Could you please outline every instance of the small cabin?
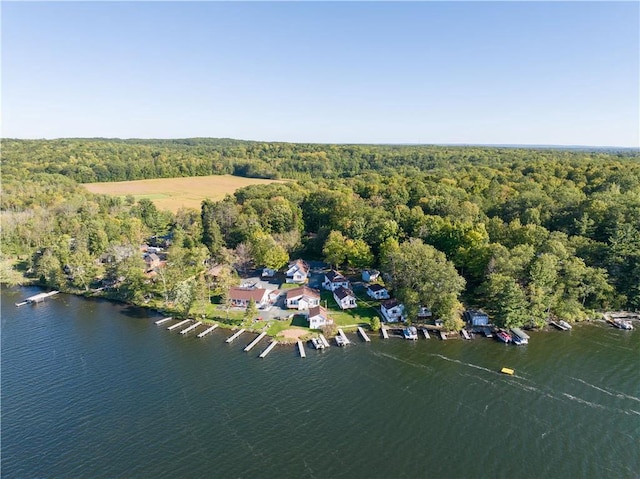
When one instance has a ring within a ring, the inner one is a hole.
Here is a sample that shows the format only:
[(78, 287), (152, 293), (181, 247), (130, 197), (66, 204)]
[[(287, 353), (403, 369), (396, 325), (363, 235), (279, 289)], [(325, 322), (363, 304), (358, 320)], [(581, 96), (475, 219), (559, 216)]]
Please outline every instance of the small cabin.
[(465, 320), (469, 325), (474, 326), (485, 326), (489, 325), (489, 319), (488, 315), (484, 312), (480, 310), (466, 310), (463, 316)]

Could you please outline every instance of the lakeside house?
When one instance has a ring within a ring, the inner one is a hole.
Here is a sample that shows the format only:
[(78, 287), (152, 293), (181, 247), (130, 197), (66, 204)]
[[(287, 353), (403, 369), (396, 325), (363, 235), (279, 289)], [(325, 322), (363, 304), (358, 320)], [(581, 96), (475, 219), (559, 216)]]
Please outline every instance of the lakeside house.
[(346, 289), (350, 289), (350, 284), (346, 277), (345, 278), (342, 274), (335, 270), (331, 270), (325, 274), (323, 283), (322, 284), (323, 287), (328, 290), (333, 291), (341, 287)]
[(487, 314), (483, 311), (479, 310), (466, 310), (463, 315), (464, 320), (471, 326), (485, 326), (489, 325), (489, 318)]
[(383, 286), (379, 284), (375, 283), (371, 284), (367, 287), (367, 295), (373, 299), (380, 300), (389, 299), (390, 297), (388, 290)]
[(357, 307), (356, 298), (354, 294), (350, 289), (341, 286), (333, 291), (333, 295), (334, 299), (338, 305), (342, 309), (351, 309)]
[(260, 288), (253, 288), (231, 287), (229, 291), (229, 296), (232, 306), (235, 307), (246, 308), (252, 298), (255, 302), (257, 307), (262, 309), (270, 305), (270, 294), (272, 291)]
[(381, 302), (381, 313), (383, 317), (386, 322), (401, 322), (405, 321), (404, 312), (404, 305), (394, 298)]
[(159, 257), (156, 253), (152, 253), (148, 254), (145, 254), (143, 258), (144, 262), (145, 262), (146, 268), (145, 272), (150, 272), (155, 270), (160, 266), (161, 262), (160, 258)]
[(318, 329), (325, 325), (332, 324), (333, 320), (328, 316), (326, 309), (321, 306), (314, 306), (316, 307), (310, 308), (308, 318), (309, 324), (309, 328), (314, 329)]
[(286, 283), (295, 283), (302, 284), (307, 282), (310, 269), (307, 263), (300, 259), (289, 263), (288, 268), (286, 272)]
[(363, 270), (361, 274), (362, 280), (366, 282), (370, 282), (375, 281), (379, 278), (380, 274), (381, 273), (377, 270)]
[(304, 286), (296, 288), (288, 290), (286, 293), (286, 304), (287, 308), (301, 310), (305, 310), (320, 305), (320, 294), (317, 290)]

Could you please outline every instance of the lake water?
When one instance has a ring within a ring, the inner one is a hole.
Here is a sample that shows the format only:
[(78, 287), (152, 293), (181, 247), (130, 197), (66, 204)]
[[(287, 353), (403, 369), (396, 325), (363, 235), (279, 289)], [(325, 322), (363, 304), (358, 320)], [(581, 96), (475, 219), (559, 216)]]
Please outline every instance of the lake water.
[[(219, 329), (199, 340), (194, 332), (184, 336), (153, 323), (161, 317), (154, 313), (98, 300), (89, 300), (60, 294), (41, 304), (17, 307), (13, 304), (39, 291), (35, 288), (2, 289), (1, 346), (2, 478), (204, 478), (482, 478), (514, 477), (537, 478), (640, 478), (640, 330), (620, 331), (603, 324), (580, 325), (569, 332), (534, 332), (528, 347), (507, 346), (490, 339), (405, 341), (395, 338), (364, 343), (351, 334), (353, 345), (318, 352), (307, 349), (307, 358), (301, 359), (292, 345), (278, 346), (265, 359), (258, 359), (267, 339), (247, 353), (242, 350), (255, 335), (245, 334), (230, 345), (223, 341), (230, 333)], [(503, 365), (517, 370), (513, 377), (497, 373)]]

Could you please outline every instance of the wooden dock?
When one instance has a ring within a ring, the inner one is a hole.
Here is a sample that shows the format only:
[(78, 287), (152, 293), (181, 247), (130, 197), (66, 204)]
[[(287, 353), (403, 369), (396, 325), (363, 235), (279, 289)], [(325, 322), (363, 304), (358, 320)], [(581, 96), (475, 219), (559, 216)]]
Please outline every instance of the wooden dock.
[(350, 344), (351, 342), (346, 336), (342, 329), (339, 328), (337, 331), (338, 331), (338, 333), (342, 338), (344, 342), (344, 344)]
[(205, 336), (209, 333), (216, 329), (218, 326), (218, 324), (215, 324), (210, 327), (197, 335), (198, 338), (201, 338)]
[(155, 321), (155, 324), (158, 325), (163, 324), (165, 322), (169, 321), (173, 319), (172, 317), (166, 317), (168, 318), (161, 319), (157, 321)]
[(440, 337), (442, 340), (446, 340), (447, 338), (447, 337), (444, 331), (440, 330), (439, 333)]
[(242, 333), (246, 331), (246, 329), (242, 328), (244, 329), (241, 329), (235, 333), (224, 342), (229, 343), (231, 343), (232, 342), (239, 337)]
[(259, 357), (262, 358), (266, 357), (269, 353), (278, 343), (277, 341), (273, 340), (267, 347), (260, 355)]
[(302, 341), (298, 340), (297, 342), (299, 353), (301, 358), (305, 358), (306, 356), (306, 354), (303, 343)]
[(358, 327), (357, 329), (360, 334), (366, 343), (371, 341), (370, 339), (362, 327)]
[(430, 339), (430, 336), (427, 329), (425, 328), (422, 329), (423, 336), (424, 334), (425, 339)]
[(266, 332), (262, 332), (259, 336), (254, 339), (251, 343), (247, 345), (244, 349), (245, 352), (250, 351), (259, 341), (265, 337), (267, 333)]
[(36, 303), (44, 301), (46, 298), (59, 294), (59, 291), (55, 290), (57, 291), (53, 291), (45, 293), (40, 293), (29, 297), (19, 303), (15, 303), (16, 306), (21, 306), (30, 303)]
[(381, 326), (381, 330), (383, 339), (389, 339), (389, 337), (387, 329), (385, 326)]
[(467, 340), (471, 340), (471, 337), (467, 331), (468, 330), (462, 329), (461, 332), (462, 337)]
[(166, 328), (170, 331), (171, 331), (188, 323), (192, 320), (189, 319), (187, 319)]
[(323, 334), (320, 334), (319, 337), (321, 341), (325, 347), (325, 348), (330, 347), (330, 345), (326, 338)]
[(198, 327), (198, 326), (202, 324), (201, 322), (197, 321), (192, 325), (181, 331), (180, 330), (180, 334), (184, 335)]

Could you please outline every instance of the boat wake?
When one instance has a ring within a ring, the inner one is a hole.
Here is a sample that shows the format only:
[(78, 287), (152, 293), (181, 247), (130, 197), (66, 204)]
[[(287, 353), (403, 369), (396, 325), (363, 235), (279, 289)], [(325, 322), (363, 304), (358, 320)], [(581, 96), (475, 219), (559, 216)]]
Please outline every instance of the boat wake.
[(497, 374), (496, 372), (490, 369), (470, 363), (468, 363), (455, 359), (449, 358), (443, 355), (439, 354), (431, 354), (431, 356), (435, 356), (448, 361), (454, 362), (460, 364), (477, 369), (483, 370), (492, 373)]
[(613, 392), (589, 383), (583, 380), (578, 378), (570, 377), (571, 379), (575, 380), (604, 393), (611, 396), (620, 398), (633, 400), (639, 402), (640, 402), (640, 398), (616, 391)]
[(378, 352), (374, 352), (374, 356), (383, 357), (389, 358), (408, 365), (419, 368), (430, 370), (432, 369), (431, 367), (423, 364), (417, 363), (410, 361), (408, 361), (399, 357), (385, 353)]

